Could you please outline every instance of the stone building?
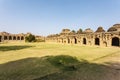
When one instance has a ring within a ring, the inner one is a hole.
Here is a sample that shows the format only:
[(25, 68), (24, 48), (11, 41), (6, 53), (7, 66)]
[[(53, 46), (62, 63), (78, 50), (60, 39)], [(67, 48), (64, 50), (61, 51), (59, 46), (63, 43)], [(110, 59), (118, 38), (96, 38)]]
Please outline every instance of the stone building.
[(73, 44), (88, 45), (93, 46), (95, 45), (108, 47), (106, 46), (119, 46), (120, 48), (120, 24), (115, 24), (106, 31), (101, 27), (97, 27), (99, 28), (94, 32), (89, 28), (82, 32), (76, 33), (75, 33), (71, 31), (69, 30), (71, 29), (63, 29), (61, 33), (57, 34), (50, 35), (46, 37), (46, 42), (53, 42), (60, 43), (69, 44)]
[(17, 41), (21, 42), (25, 41), (25, 36), (27, 35), (22, 33), (20, 34), (13, 34), (5, 32), (0, 32), (0, 43), (3, 42), (19, 42)]
[[(26, 34), (21, 33), (19, 34), (13, 34), (6, 32), (0, 32), (0, 43), (11, 42), (25, 42), (25, 37), (31, 34), (30, 32)], [(35, 35), (34, 35), (37, 41), (38, 40), (44, 40), (44, 37), (43, 36)]]

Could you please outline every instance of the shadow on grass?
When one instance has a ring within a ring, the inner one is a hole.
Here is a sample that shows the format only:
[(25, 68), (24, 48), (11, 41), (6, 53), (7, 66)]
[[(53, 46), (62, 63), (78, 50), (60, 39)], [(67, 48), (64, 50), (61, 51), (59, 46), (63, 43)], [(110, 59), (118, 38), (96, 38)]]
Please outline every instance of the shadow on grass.
[(34, 46), (26, 46), (28, 45), (20, 46), (16, 45), (14, 46), (0, 46), (0, 51), (8, 51), (15, 50), (19, 50), (32, 47)]
[(89, 63), (89, 62), (85, 60), (81, 60), (79, 61), (74, 57), (69, 56), (65, 55), (61, 55), (57, 56), (48, 56), (40, 58), (28, 58), (20, 60), (10, 62), (3, 64), (0, 65), (0, 80), (120, 80), (119, 76), (118, 71), (114, 69), (109, 67), (109, 65), (107, 66), (99, 64), (93, 63)]

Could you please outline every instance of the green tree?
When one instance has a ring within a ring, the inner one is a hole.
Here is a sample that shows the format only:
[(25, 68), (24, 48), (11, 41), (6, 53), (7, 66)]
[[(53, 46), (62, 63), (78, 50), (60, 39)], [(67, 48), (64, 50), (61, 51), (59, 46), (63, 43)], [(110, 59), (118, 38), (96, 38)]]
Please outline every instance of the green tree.
[(25, 42), (35, 42), (35, 40), (36, 40), (34, 35), (30, 34), (29, 35), (25, 37)]

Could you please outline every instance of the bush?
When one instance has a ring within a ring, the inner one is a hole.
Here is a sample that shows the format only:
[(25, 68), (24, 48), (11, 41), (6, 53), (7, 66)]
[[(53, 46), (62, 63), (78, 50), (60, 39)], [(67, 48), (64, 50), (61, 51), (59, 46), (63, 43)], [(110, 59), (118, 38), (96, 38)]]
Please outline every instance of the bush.
[(30, 35), (25, 37), (25, 42), (35, 42), (35, 36), (31, 34)]

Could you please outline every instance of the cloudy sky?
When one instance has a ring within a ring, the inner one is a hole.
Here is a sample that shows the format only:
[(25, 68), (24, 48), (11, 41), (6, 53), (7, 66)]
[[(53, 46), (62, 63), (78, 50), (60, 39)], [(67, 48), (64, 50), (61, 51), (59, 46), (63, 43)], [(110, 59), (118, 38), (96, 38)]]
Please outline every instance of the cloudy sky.
[(84, 29), (89, 28), (93, 29), (94, 31), (100, 26), (104, 27), (105, 31), (106, 30), (114, 24), (119, 23), (120, 23), (120, 0), (0, 0), (0, 32), (4, 31), (12, 33), (25, 33), (30, 32), (34, 34), (42, 35), (46, 35), (45, 36), (49, 34), (58, 33), (64, 28), (68, 28), (72, 30), (77, 30), (80, 28)]

